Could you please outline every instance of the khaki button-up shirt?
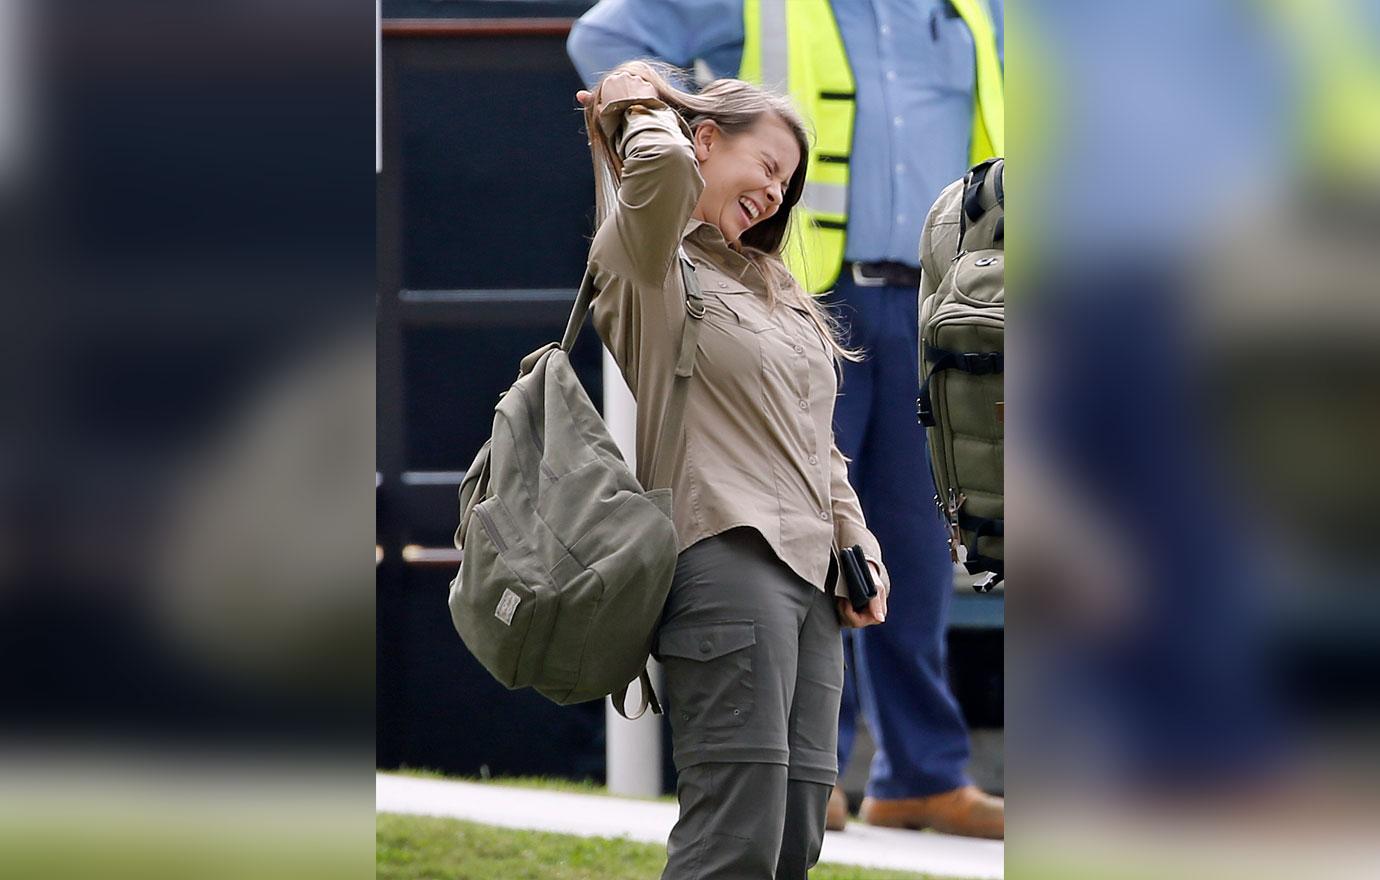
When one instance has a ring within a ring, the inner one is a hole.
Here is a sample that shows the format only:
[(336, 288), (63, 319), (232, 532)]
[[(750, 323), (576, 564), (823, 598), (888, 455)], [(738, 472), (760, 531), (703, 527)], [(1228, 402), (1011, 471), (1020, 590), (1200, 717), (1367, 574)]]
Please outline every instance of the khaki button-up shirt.
[[(658, 101), (621, 101), (605, 109), (604, 125), (615, 134), (624, 165), (617, 201), (595, 235), (589, 258), (598, 292), (593, 304), (594, 323), (637, 399), (636, 453), (638, 477), (646, 486), (674, 375), (676, 357), (687, 314), (677, 252), (683, 247), (693, 264), (704, 297), (704, 313), (678, 448), (672, 451), (673, 517), (681, 549), (737, 526), (756, 528), (787, 567), (821, 590), (827, 589), (831, 547), (860, 545), (885, 573), (877, 541), (867, 529), (858, 500), (847, 479), (847, 462), (833, 442), (832, 420), (838, 382), (831, 350), (803, 308), (787, 305), (794, 295), (784, 291), (769, 308), (767, 279), (711, 225), (690, 218), (704, 185), (684, 122)], [(834, 592), (847, 595), (839, 578)]]

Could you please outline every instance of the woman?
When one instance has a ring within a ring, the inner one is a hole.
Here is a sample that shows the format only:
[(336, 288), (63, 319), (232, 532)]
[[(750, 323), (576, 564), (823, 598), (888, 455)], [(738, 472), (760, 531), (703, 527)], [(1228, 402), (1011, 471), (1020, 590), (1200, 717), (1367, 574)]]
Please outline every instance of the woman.
[[(830, 319), (788, 272), (781, 257), (791, 210), (803, 191), (808, 140), (801, 119), (787, 100), (737, 80), (716, 80), (695, 96), (679, 92), (654, 65), (631, 61), (607, 75), (593, 93), (580, 91), (595, 164), (599, 224), (589, 255), (598, 293), (593, 306), (595, 324), (638, 401), (637, 459), (644, 486), (676, 366), (676, 353), (686, 320), (701, 320), (693, 377), (688, 388), (680, 448), (672, 450), (673, 517), (682, 551), (653, 652), (664, 665), (680, 813), (669, 840), (665, 880), (717, 878), (804, 878), (820, 853), (828, 798), (837, 775), (835, 748), (844, 663), (838, 626), (867, 626), (885, 620), (888, 579), (831, 435), (837, 358), (858, 357), (838, 343)], [(830, 547), (862, 545), (880, 592), (860, 614), (835, 593)], [(680, 255), (691, 261), (703, 295), (703, 318), (688, 318)]]

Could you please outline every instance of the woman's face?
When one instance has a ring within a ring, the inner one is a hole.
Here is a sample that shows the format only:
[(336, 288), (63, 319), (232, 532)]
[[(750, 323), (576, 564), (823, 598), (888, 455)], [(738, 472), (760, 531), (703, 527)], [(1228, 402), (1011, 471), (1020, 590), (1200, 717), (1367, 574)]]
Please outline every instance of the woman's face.
[(779, 210), (785, 190), (801, 159), (799, 147), (791, 130), (779, 117), (768, 115), (760, 119), (754, 127), (737, 135), (728, 135), (711, 122), (702, 123), (695, 131), (695, 151), (705, 186), (692, 216), (718, 227), (727, 241), (736, 243), (747, 229), (768, 219)]

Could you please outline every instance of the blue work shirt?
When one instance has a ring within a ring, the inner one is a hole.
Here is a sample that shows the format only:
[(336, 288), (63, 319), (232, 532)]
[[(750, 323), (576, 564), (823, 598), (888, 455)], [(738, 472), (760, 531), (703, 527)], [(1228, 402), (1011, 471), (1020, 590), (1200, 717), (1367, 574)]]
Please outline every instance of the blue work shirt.
[[(845, 258), (851, 261), (894, 261), (917, 267), (919, 239), (924, 218), (942, 189), (967, 171), (975, 86), (974, 43), (967, 25), (947, 0), (834, 0), (832, 6), (853, 74), (857, 100), (850, 168), (849, 214)], [(574, 23), (568, 42), (568, 52), (582, 79), (592, 87), (602, 73), (630, 59), (651, 57), (688, 69), (700, 60), (715, 77), (736, 76), (740, 68), (744, 37), (742, 0), (603, 0)], [(1000, 52), (1003, 41), (1003, 0), (989, 0)]]

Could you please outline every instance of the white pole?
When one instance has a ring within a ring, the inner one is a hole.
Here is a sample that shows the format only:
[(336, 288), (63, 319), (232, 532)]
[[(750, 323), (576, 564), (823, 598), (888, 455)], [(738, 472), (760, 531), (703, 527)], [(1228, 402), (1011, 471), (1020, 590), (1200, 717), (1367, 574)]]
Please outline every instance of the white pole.
[[(627, 721), (614, 710), (612, 700), (605, 704), (607, 785), (611, 793), (632, 796), (653, 797), (661, 794), (661, 720), (649, 712), (636, 721)], [(611, 355), (603, 350), (604, 418), (626, 461), (635, 468), (635, 437), (636, 403)], [(660, 695), (661, 677), (659, 665), (653, 662), (651, 666), (652, 680)], [(628, 702), (636, 705), (632, 692)], [(631, 690), (636, 690), (640, 685), (636, 683)]]

